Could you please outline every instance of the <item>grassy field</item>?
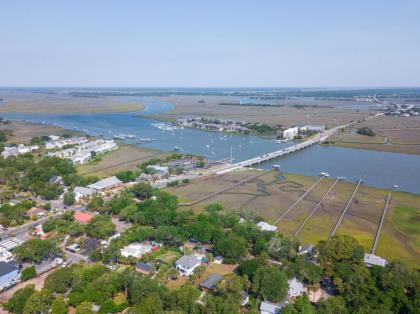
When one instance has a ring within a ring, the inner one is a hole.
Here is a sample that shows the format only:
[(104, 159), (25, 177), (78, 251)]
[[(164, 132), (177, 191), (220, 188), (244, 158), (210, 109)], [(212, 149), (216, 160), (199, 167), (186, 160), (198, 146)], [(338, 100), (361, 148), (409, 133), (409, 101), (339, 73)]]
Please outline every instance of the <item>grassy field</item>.
[[(7, 130), (12, 130), (12, 136), (8, 140), (9, 143), (22, 143), (29, 144), (32, 137), (38, 136), (59, 135), (66, 133), (68, 134), (81, 135), (81, 132), (69, 131), (64, 129), (56, 126), (34, 123), (27, 122), (21, 121), (11, 121), (7, 124), (0, 124), (0, 130), (9, 129)], [(0, 115), (1, 118), (1, 112)]]
[[(384, 151), (413, 154), (420, 154), (420, 117), (393, 117), (383, 116), (356, 124), (352, 127), (347, 129), (343, 132), (339, 132), (332, 136), (329, 140), (333, 141), (334, 145), (346, 147)], [(359, 127), (370, 127), (377, 135), (372, 137), (358, 134), (356, 132)]]
[(112, 175), (120, 171), (127, 170), (136, 170), (138, 165), (139, 164), (153, 158), (163, 158), (169, 155), (169, 153), (165, 153), (160, 151), (119, 143), (119, 147), (117, 150), (107, 153), (100, 157), (100, 162), (96, 161), (78, 166), (77, 170), (80, 175), (87, 175), (105, 177)]
[[(311, 186), (316, 182), (318, 178), (292, 174), (279, 175), (276, 171), (269, 171), (264, 175), (193, 206), (184, 208), (200, 211), (208, 204), (218, 202), (232, 210), (253, 212), (269, 222), (273, 222), (278, 218)], [(382, 231), (376, 253), (388, 259), (402, 259), (413, 266), (417, 266), (420, 255), (420, 202), (420, 195), (398, 192), (393, 192), (391, 201)], [(337, 231), (337, 234), (346, 234), (356, 238), (364, 247), (367, 252), (371, 249), (384, 206), (388, 191), (361, 185)], [(302, 243), (316, 243), (321, 240), (327, 239), (355, 187), (355, 183), (345, 182), (339, 182), (329, 194), (326, 199), (300, 233), (298, 237)], [(255, 175), (256, 170), (235, 172), (216, 177), (200, 179), (182, 187), (175, 187), (168, 189), (171, 193), (177, 194), (181, 199), (192, 201), (247, 177)], [(303, 200), (278, 223), (279, 231), (288, 236), (293, 236), (295, 232), (309, 213), (315, 206), (333, 183), (334, 179), (323, 179)]]
[(26, 112), (49, 113), (85, 113), (108, 112), (125, 112), (138, 111), (144, 108), (143, 104), (136, 101), (121, 97), (73, 97), (69, 95), (45, 93), (35, 93), (28, 91), (4, 91), (0, 91), (0, 96), (3, 100), (0, 105), (0, 117), (2, 112)]
[[(268, 106), (264, 107), (250, 106), (223, 106), (219, 103), (231, 103), (238, 102), (238, 97), (222, 96), (173, 96), (169, 97), (161, 97), (162, 100), (176, 104), (175, 108), (171, 111), (158, 116), (163, 119), (170, 120), (184, 117), (195, 116), (201, 116), (228, 119), (243, 120), (249, 122), (257, 122), (266, 123), (270, 125), (276, 125), (280, 124), (286, 126), (310, 124), (322, 124), (330, 127), (346, 123), (352, 120), (359, 120), (373, 113), (373, 111), (336, 108), (331, 106), (341, 105), (339, 100), (331, 101), (327, 100), (319, 101), (307, 98), (305, 99), (301, 98), (296, 100), (290, 99), (286, 101), (277, 100), (276, 105), (284, 105), (284, 107), (272, 107)], [(305, 105), (310, 106), (301, 109), (295, 108), (292, 105)]]

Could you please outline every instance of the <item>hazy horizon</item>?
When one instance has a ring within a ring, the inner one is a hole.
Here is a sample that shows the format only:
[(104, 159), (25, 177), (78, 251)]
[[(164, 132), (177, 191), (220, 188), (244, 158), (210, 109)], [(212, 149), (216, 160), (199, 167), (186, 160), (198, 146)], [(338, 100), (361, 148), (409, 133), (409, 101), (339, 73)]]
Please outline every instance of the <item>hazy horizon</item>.
[(222, 1), (218, 0), (210, 2), (157, 0), (152, 2), (127, 1), (123, 3), (96, 1), (59, 2), (48, 1), (8, 2), (1, 5), (3, 16), (0, 22), (0, 87), (53, 88), (57, 87), (94, 88), (247, 88), (400, 88), (420, 86), (420, 17), (420, 2), (412, 0), (404, 1), (381, 0), (342, 2), (329, 0), (313, 1)]

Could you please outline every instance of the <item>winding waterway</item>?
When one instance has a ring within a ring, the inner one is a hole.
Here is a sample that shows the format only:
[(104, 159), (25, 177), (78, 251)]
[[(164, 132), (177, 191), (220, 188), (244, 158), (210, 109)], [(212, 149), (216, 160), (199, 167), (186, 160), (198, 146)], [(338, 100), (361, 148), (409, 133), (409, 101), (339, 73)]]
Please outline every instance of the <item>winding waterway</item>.
[[(172, 109), (172, 104), (157, 101), (150, 98), (140, 100), (146, 103), (145, 109), (139, 113), (106, 113), (84, 114), (52, 114), (20, 113), (0, 113), (0, 116), (11, 119), (48, 123), (63, 127), (67, 129), (77, 129), (82, 130), (91, 135), (111, 138), (118, 133), (133, 134), (140, 138), (150, 138), (155, 140), (142, 144), (137, 141), (126, 140), (132, 144), (166, 151), (170, 151), (177, 147), (182, 148), (184, 152), (201, 155), (211, 160), (230, 159), (232, 154), (234, 161), (242, 161), (263, 154), (274, 151), (293, 144), (292, 142), (280, 144), (274, 142), (273, 138), (239, 135), (225, 135), (221, 133), (190, 129), (177, 129), (169, 131), (162, 130), (154, 126), (158, 121), (147, 118), (147, 115), (154, 115)], [(262, 164), (261, 167), (265, 169), (271, 168), (273, 164), (279, 164), (283, 171), (308, 175), (317, 175), (322, 171), (328, 172), (332, 177), (344, 176), (351, 181), (355, 181), (362, 177), (366, 184), (382, 188), (389, 188), (395, 184), (399, 185), (399, 189), (407, 192), (420, 193), (420, 156), (416, 155), (382, 152), (336, 147), (327, 147), (318, 145), (288, 156)]]

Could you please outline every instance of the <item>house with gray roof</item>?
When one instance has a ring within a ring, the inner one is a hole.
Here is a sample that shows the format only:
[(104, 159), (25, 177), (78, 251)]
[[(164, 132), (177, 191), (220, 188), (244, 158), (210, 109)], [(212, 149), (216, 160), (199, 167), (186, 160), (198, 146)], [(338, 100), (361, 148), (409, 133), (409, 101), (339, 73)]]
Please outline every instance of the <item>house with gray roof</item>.
[(185, 255), (178, 259), (175, 263), (175, 268), (179, 271), (182, 276), (189, 276), (193, 273), (195, 269), (201, 265), (201, 258), (191, 255)]
[(19, 282), (20, 278), (20, 270), (18, 266), (13, 263), (9, 262), (0, 262), (0, 290), (2, 290), (14, 284)]
[(101, 180), (87, 186), (87, 187), (98, 191), (102, 191), (103, 192), (117, 187), (121, 185), (122, 185), (122, 181), (119, 180), (116, 176), (112, 176)]
[(387, 263), (387, 261), (379, 256), (373, 254), (365, 253), (364, 257), (364, 261), (365, 263), (368, 267), (375, 266), (385, 267)]
[(282, 311), (280, 310), (287, 305), (287, 302), (275, 303), (274, 303), (267, 301), (262, 301), (260, 305), (260, 313), (263, 314), (278, 314)]
[(211, 291), (215, 289), (219, 283), (223, 280), (223, 276), (219, 274), (212, 274), (206, 278), (202, 283), (200, 286), (201, 289), (205, 291)]

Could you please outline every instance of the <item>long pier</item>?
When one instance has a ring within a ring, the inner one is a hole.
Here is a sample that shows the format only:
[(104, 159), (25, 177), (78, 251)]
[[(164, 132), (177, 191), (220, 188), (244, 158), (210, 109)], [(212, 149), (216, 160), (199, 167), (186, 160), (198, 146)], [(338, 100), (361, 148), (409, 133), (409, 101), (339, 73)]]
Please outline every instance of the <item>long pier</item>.
[(273, 225), (277, 225), (285, 216), (297, 206), (300, 202), (301, 201), (328, 175), (324, 174), (300, 197), (278, 218), (273, 224)]
[(381, 231), (384, 221), (387, 211), (391, 198), (391, 192), (389, 192), (386, 201), (382, 214), (381, 218), (377, 231), (373, 245), (371, 249), (371, 254), (375, 254)]
[(350, 205), (353, 199), (356, 194), (359, 187), (362, 183), (363, 181), (364, 180), (360, 179), (359, 180), (348, 201), (340, 216), (335, 225), (332, 231), (329, 236), (328, 240), (330, 240), (335, 234), (338, 228)]
[(299, 227), (294, 234), (295, 237), (296, 235), (296, 238), (309, 220), (324, 201), (329, 194), (331, 192), (341, 179), (342, 178), (337, 178), (330, 187), (326, 193), (325, 193), (321, 199), (312, 210), (308, 215), (303, 222)]

